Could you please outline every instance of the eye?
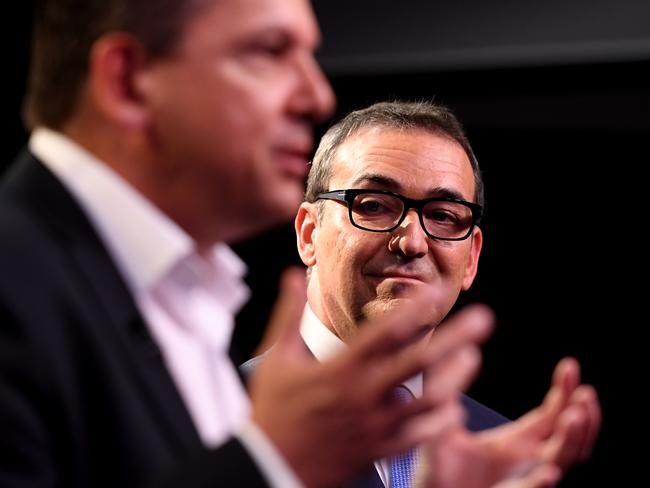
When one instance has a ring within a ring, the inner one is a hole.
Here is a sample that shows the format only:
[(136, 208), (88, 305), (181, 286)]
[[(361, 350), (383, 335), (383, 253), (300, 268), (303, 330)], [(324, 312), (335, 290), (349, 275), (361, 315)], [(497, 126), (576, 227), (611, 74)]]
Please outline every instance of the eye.
[(281, 57), (286, 53), (288, 45), (287, 44), (273, 43), (268, 43), (266, 44), (260, 44), (258, 47), (258, 51), (262, 54), (272, 57)]
[(291, 43), (290, 39), (286, 34), (279, 32), (275, 32), (268, 35), (262, 36), (259, 37), (250, 44), (250, 52), (256, 55), (271, 58), (278, 58), (287, 54), (291, 47)]
[(364, 198), (358, 205), (358, 212), (366, 214), (381, 213), (384, 207), (380, 201), (370, 198)]
[(401, 214), (402, 210), (402, 205), (400, 200), (390, 195), (374, 194), (361, 194), (356, 197), (353, 209), (360, 214), (368, 216), (386, 215)]
[(426, 205), (423, 210), (423, 217), (427, 224), (435, 227), (462, 228), (466, 227), (471, 224), (471, 210), (465, 206), (455, 202), (448, 202), (442, 201), (440, 202), (431, 202)]
[(457, 223), (459, 220), (458, 216), (450, 212), (445, 210), (437, 209), (437, 210), (426, 213), (425, 217), (427, 220), (434, 221), (440, 223)]

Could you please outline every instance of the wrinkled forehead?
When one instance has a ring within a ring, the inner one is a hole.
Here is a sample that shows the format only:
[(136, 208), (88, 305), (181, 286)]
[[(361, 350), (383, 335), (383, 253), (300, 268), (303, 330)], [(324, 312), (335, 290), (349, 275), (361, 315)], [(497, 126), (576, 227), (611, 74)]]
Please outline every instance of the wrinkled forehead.
[(338, 148), (333, 161), (330, 188), (335, 189), (362, 188), (378, 188), (401, 193), (414, 198), (423, 198), (429, 196), (436, 196), (449, 190), (461, 198), (470, 200), (474, 198), (475, 188), (474, 176), (470, 162), (462, 146), (450, 137), (419, 128), (403, 129), (383, 127), (371, 127), (350, 135)]

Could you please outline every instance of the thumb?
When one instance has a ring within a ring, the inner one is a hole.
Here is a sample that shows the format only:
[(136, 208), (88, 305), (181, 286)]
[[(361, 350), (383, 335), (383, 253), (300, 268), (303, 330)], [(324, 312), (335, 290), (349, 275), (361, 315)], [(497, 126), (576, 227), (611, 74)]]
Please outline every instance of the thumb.
[(306, 289), (305, 270), (297, 266), (293, 266), (286, 269), (281, 275), (278, 297), (275, 302), (267, 328), (261, 342), (254, 355), (259, 355), (274, 345), (283, 349), (301, 343), (299, 331), (300, 322), (306, 301)]

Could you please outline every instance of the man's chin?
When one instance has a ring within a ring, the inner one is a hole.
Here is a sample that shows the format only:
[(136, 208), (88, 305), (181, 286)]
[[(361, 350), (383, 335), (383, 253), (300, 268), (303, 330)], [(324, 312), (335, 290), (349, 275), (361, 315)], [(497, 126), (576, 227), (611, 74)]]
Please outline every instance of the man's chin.
[[(384, 314), (399, 310), (399, 309), (412, 306), (413, 299), (416, 292), (420, 292), (428, 284), (415, 280), (384, 280), (377, 286), (373, 287), (372, 292), (372, 299), (368, 300), (363, 308), (368, 317), (372, 316), (377, 318)], [(432, 318), (437, 314), (435, 312), (436, 306), (432, 301)]]
[(382, 295), (378, 296), (370, 302), (365, 305), (364, 310), (366, 317), (371, 318), (379, 318), (387, 313), (391, 313), (410, 306), (412, 301), (407, 293), (403, 296), (390, 296)]
[[(386, 317), (387, 314), (395, 314), (399, 316), (400, 312), (407, 309), (412, 306), (412, 302), (409, 297), (400, 298), (382, 299), (378, 298), (368, 303), (363, 307), (362, 320), (371, 323)], [(423, 337), (435, 327), (437, 315), (433, 306), (430, 319), (421, 324)]]
[(271, 225), (278, 225), (293, 221), (299, 206), (303, 200), (303, 183), (293, 180), (285, 180), (275, 185), (273, 190), (267, 193), (265, 200), (258, 208), (254, 210), (255, 215), (252, 217), (262, 220), (266, 220)]
[(386, 301), (408, 299), (418, 290), (426, 284), (421, 281), (408, 278), (389, 278), (387, 279), (383, 279), (376, 287), (376, 293), (379, 298)]

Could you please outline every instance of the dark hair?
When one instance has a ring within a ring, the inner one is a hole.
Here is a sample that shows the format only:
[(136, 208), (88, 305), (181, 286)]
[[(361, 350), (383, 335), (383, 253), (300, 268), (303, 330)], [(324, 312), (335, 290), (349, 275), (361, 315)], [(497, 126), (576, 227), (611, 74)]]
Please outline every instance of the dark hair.
[(450, 109), (438, 103), (419, 101), (421, 102), (390, 101), (377, 103), (366, 108), (352, 112), (330, 128), (322, 138), (315, 154), (307, 182), (305, 201), (314, 202), (318, 194), (330, 190), (328, 187), (331, 176), (333, 159), (339, 147), (351, 136), (363, 129), (378, 127), (401, 129), (422, 129), (448, 137), (459, 143), (466, 153), (471, 164), (475, 181), (475, 202), (484, 205), (484, 190), (481, 172), (476, 158), (461, 124)]
[(110, 32), (127, 32), (138, 38), (151, 57), (162, 57), (169, 54), (176, 46), (186, 24), (203, 5), (212, 3), (216, 0), (36, 0), (35, 5), (30, 74), (24, 108), (25, 123), (29, 127), (43, 125), (53, 128), (60, 128), (72, 114), (87, 77), (90, 52), (93, 45), (100, 37)]

